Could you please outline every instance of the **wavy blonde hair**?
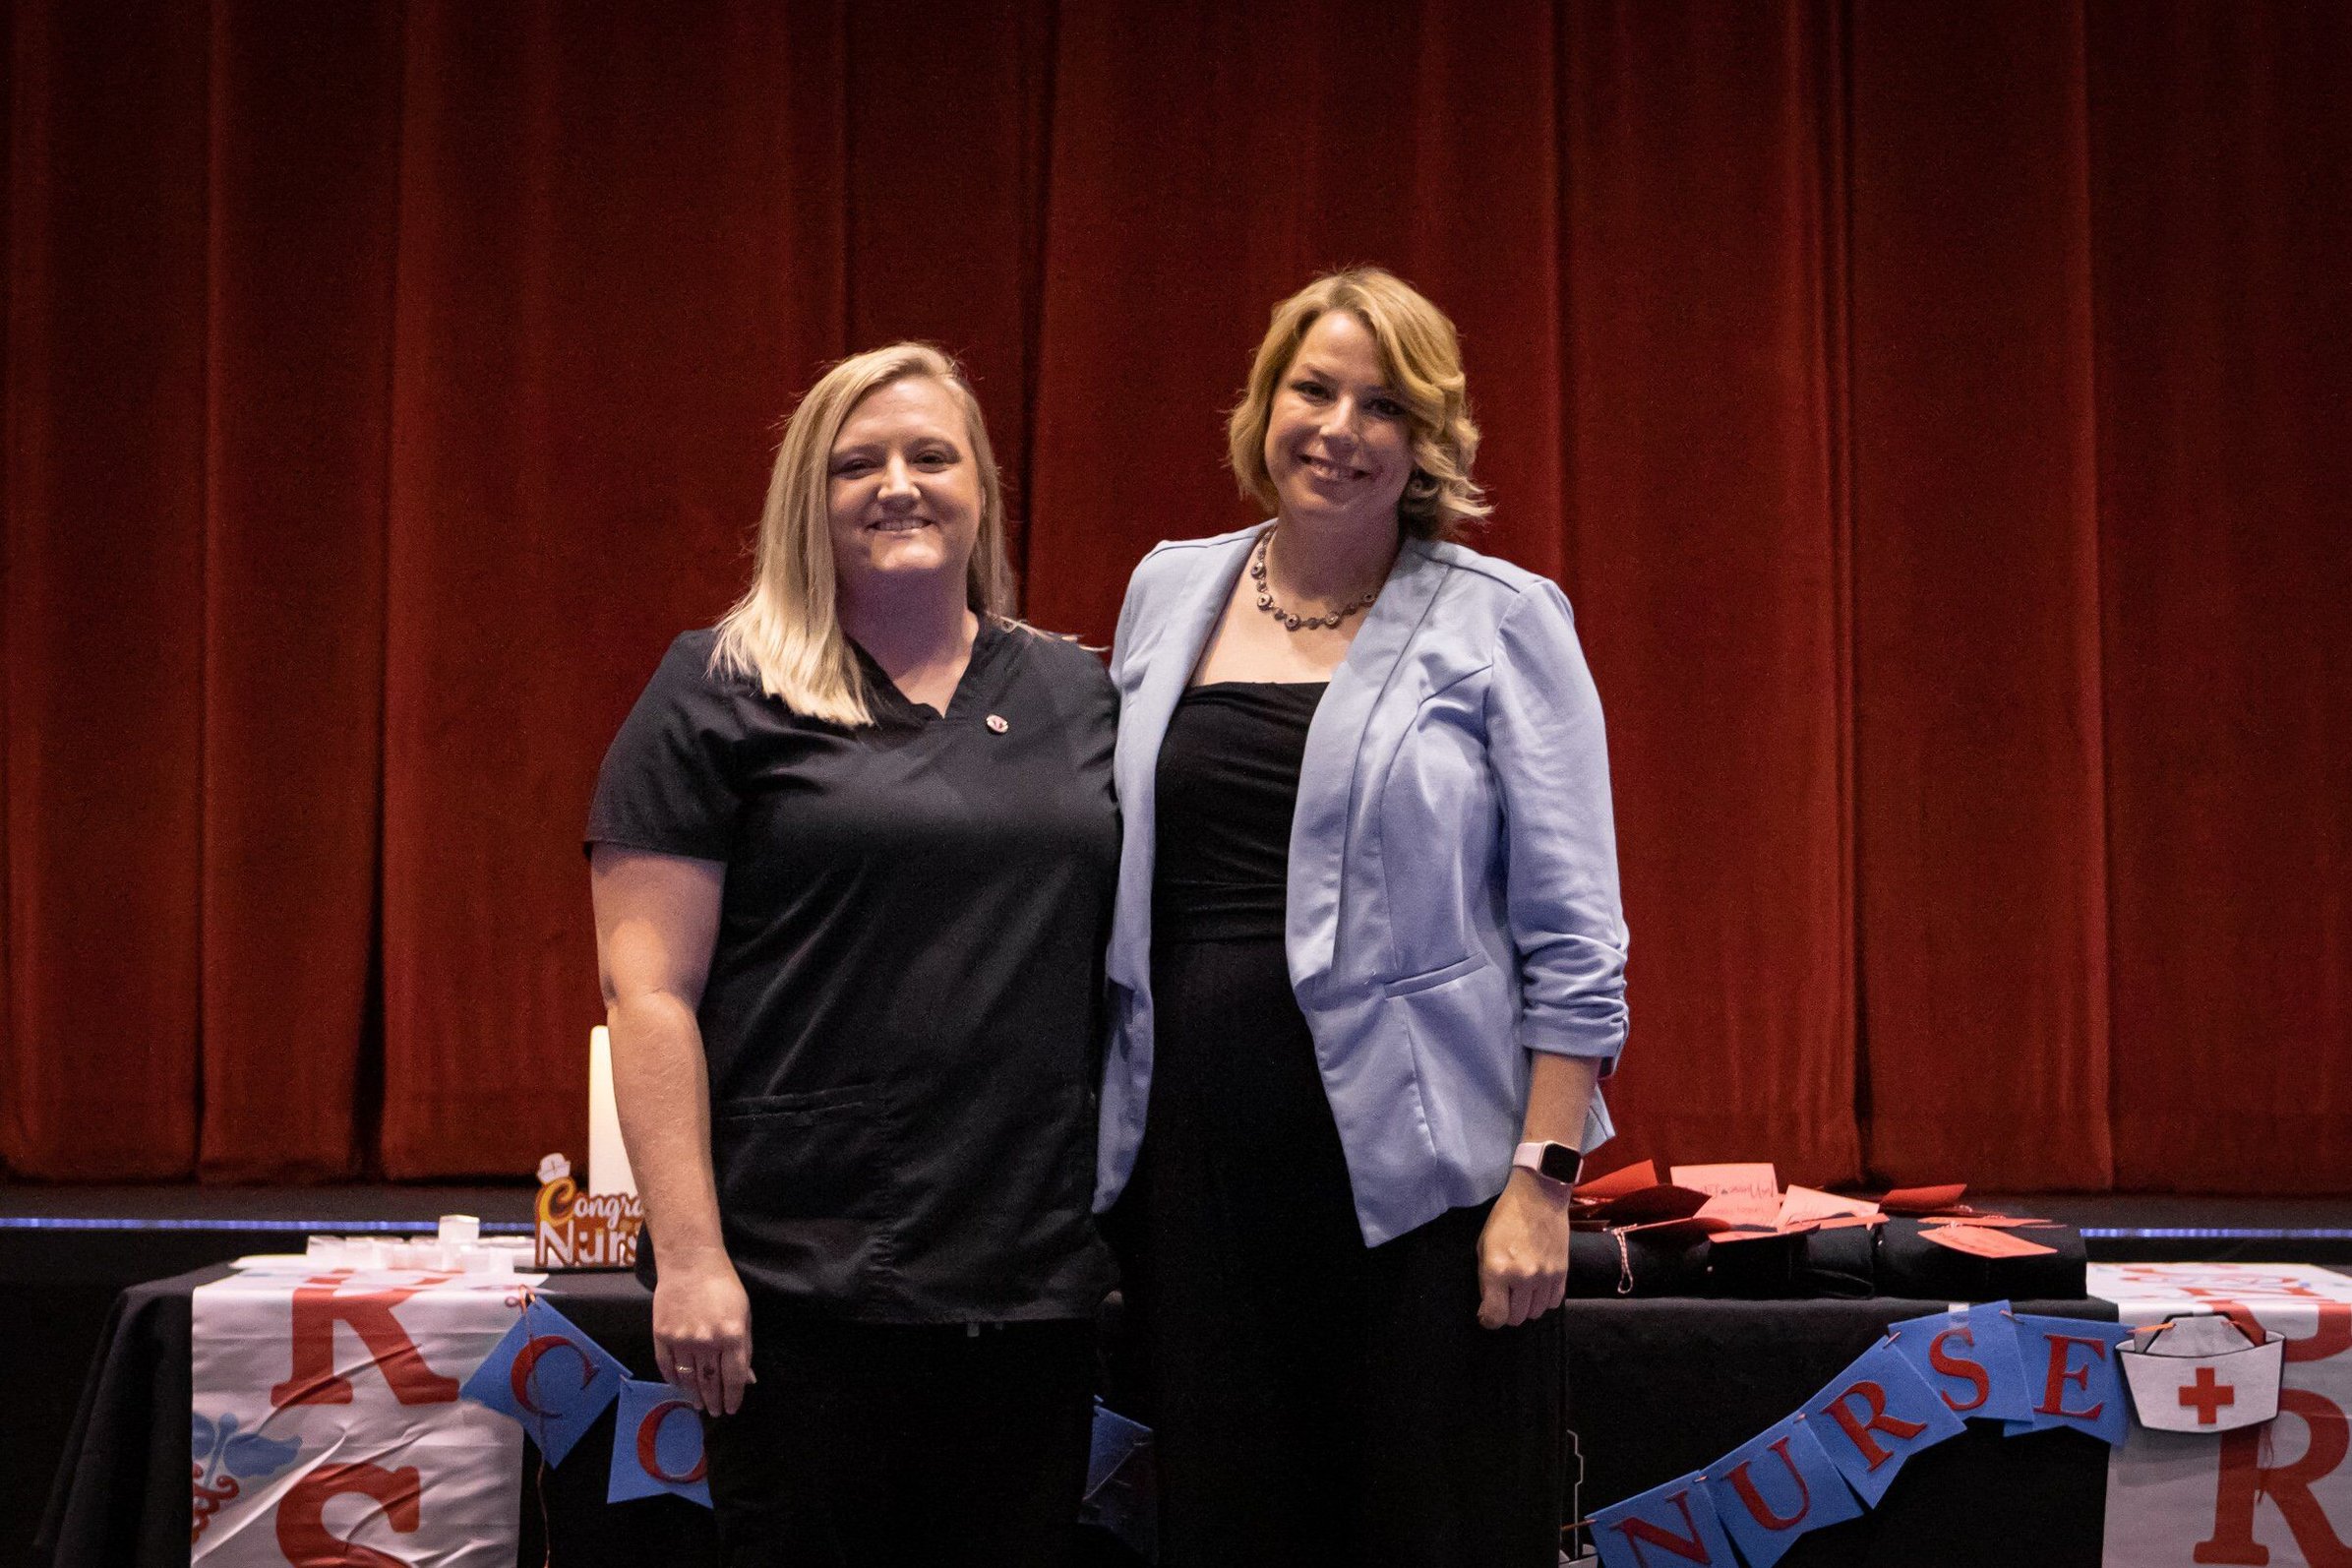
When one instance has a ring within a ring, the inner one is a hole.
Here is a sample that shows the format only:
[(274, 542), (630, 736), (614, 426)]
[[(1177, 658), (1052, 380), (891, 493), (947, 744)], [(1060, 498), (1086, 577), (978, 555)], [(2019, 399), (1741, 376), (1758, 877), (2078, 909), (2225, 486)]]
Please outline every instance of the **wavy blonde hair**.
[(1446, 315), (1410, 284), (1383, 269), (1364, 267), (1327, 272), (1277, 306), (1252, 367), (1244, 394), (1229, 418), (1229, 460), (1244, 494), (1273, 512), (1280, 502), (1263, 452), (1275, 395), (1305, 334), (1319, 317), (1331, 310), (1347, 310), (1374, 335), (1384, 378), (1407, 409), (1415, 470), (1398, 503), (1402, 531), (1422, 539), (1452, 539), (1492, 511), (1470, 475), (1480, 434), (1470, 412), (1456, 328)]
[(981, 502), (976, 540), (967, 571), (967, 605), (984, 617), (1011, 624), (1016, 592), (1006, 553), (1003, 491), (978, 401), (954, 360), (931, 344), (902, 341), (850, 357), (832, 366), (800, 401), (786, 425), (771, 475), (759, 528), (753, 579), (748, 591), (719, 622), (709, 668), (751, 681), (800, 714), (855, 728), (874, 723), (864, 681), (838, 618), (835, 565), (829, 531), (829, 452), (848, 416), (867, 395), (912, 376), (934, 379), (949, 391), (963, 411), (970, 459), (977, 465)]

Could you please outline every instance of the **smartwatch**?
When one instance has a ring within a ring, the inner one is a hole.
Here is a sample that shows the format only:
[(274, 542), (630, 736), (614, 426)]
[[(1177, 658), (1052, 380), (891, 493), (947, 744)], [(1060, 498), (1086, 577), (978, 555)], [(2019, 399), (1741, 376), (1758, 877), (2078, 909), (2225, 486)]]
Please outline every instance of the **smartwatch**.
[(1581, 1156), (1572, 1146), (1550, 1141), (1528, 1141), (1517, 1145), (1512, 1161), (1513, 1167), (1527, 1169), (1546, 1179), (1573, 1187), (1581, 1167)]

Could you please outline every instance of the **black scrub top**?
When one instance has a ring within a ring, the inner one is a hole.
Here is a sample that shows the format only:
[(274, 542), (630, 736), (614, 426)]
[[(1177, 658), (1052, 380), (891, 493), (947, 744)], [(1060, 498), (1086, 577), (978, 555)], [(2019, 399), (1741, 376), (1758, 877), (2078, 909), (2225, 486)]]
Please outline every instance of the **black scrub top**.
[(1099, 660), (1072, 642), (985, 622), (945, 714), (910, 701), (857, 649), (875, 725), (858, 731), (797, 715), (751, 681), (709, 673), (713, 632), (690, 632), (676, 640), (606, 754), (586, 840), (724, 863), (721, 922), (698, 1015), (710, 1082), (714, 1170), (727, 1247), (754, 1301), (876, 1322), (1012, 1321), (1090, 1315), (1110, 1285), (1110, 1264), (1091, 1218), (1100, 976), (1116, 880), (1119, 826), (1112, 780), (1116, 695)]

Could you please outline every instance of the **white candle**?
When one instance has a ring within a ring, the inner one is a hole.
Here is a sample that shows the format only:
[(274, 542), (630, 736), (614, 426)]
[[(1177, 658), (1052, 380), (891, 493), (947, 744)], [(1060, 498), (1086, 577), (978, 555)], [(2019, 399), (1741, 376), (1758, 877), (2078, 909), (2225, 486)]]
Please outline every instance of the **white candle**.
[(598, 1194), (617, 1193), (634, 1196), (637, 1190), (621, 1134), (614, 1090), (609, 1034), (606, 1026), (598, 1025), (591, 1030), (589, 1142), (587, 1168), (587, 1191)]

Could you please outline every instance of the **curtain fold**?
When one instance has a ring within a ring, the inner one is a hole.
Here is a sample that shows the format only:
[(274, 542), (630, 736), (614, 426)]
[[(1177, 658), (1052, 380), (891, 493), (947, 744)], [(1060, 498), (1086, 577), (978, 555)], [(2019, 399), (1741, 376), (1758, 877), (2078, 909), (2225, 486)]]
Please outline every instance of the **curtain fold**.
[(360, 1064), (375, 942), (383, 703), (385, 520), (399, 132), (401, 14), (396, 3), (317, 8), (289, 28), (284, 5), (221, 0), (212, 27), (204, 406), (207, 471), (203, 594), (202, 1172), (214, 1179), (337, 1179), (363, 1170)]
[(2331, 7), (2098, 4), (2088, 10), (2093, 271), (2098, 308), (2096, 374), (2115, 1062), (2113, 1107), (2118, 1183), (2145, 1190), (2352, 1190), (2352, 114), (2341, 86), (2352, 74), (2352, 15)]
[(182, 1176), (194, 1164), (197, 1127), (205, 586), (207, 231), (209, 39), (203, 11), (185, 7), (127, 12), (19, 6), (12, 24), (6, 494), (7, 926), (5, 1033), (0, 1042), (0, 1148), (10, 1165), (79, 1179)]
[(740, 592), (780, 416), (832, 357), (901, 335), (933, 339), (967, 361), (1005, 470), (1030, 619), (1105, 642), (1129, 570), (1151, 543), (1251, 519), (1222, 465), (1223, 424), (1272, 305), (1325, 267), (1376, 261), (1415, 280), (1461, 326), (1495, 518), (1478, 542), (1564, 584), (1606, 705), (1633, 959), (1616, 1159), (1773, 1159), (1794, 1180), (1964, 1178), (1985, 1187), (2331, 1191), (2352, 1177), (2352, 19), (2302, 4), (1997, 4), (1948, 16), (1862, 0), (1737, 8), (1598, 0), (1227, 5), (964, 0), (905, 26), (841, 0), (672, 7), (241, 0), (125, 12), (27, 0), (6, 18), (5, 497), (0, 592), (0, 1168), (24, 1177), (283, 1180), (518, 1174), (584, 1141), (583, 1033), (600, 1016), (579, 828), (601, 751), (668, 641)]
[(1869, 1165), (1898, 1180), (1988, 1168), (2019, 1188), (2104, 1188), (2111, 1177), (2098, 558), (2086, 117), (2081, 18), (2051, 6), (1925, 13), (1868, 0), (1856, 7), (1853, 41), (1851, 353), (1853, 382), (1855, 746), (1861, 993)]
[(673, 13), (540, 4), (412, 4), (407, 26), (388, 576), (384, 874), (385, 1059), (381, 1162), (392, 1177), (528, 1170), (545, 1150), (582, 1147), (585, 1032), (600, 1016), (579, 832), (603, 747), (676, 631), (712, 622), (739, 589), (778, 411), (845, 342), (842, 35), (838, 10), (752, 3)]
[(1787, 8), (1659, 8), (1629, 1), (1569, 8), (1563, 90), (1568, 588), (1606, 708), (1631, 950), (1628, 995), (1640, 1018), (1614, 1092), (1628, 1157), (1775, 1159), (1793, 1179), (1828, 1182), (1860, 1175), (1855, 1112), (1850, 830), (1842, 751), (1841, 426), (1845, 371), (1836, 347), (1845, 243), (1834, 151), (1840, 122), (1838, 13)]

